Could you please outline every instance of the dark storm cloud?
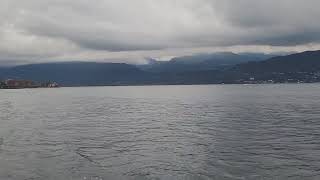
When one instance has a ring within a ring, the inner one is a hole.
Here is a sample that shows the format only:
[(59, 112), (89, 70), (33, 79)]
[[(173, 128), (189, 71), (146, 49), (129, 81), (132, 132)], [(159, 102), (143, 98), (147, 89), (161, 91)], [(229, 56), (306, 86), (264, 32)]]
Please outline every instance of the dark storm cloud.
[[(103, 51), (106, 58), (113, 52), (123, 52), (123, 57), (128, 55), (128, 51), (136, 52), (143, 51), (142, 56), (148, 56), (148, 52), (154, 50), (167, 50), (179, 48), (223, 47), (248, 45), (253, 46), (261, 45), (280, 46), (290, 46), (316, 44), (320, 43), (320, 25), (317, 20), (320, 15), (320, 1), (316, 0), (214, 0), (141, 0), (137, 1), (125, 0), (101, 0), (97, 1), (87, 0), (30, 0), (26, 1), (14, 0), (3, 0), (0, 10), (0, 51), (2, 55), (1, 59), (41, 58), (78, 57), (93, 59)], [(119, 53), (116, 57), (121, 58)]]

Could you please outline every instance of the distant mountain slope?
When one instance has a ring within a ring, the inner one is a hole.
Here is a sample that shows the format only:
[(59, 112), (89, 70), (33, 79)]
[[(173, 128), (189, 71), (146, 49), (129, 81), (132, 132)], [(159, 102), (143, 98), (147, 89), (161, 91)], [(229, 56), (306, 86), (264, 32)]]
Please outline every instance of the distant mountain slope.
[(263, 53), (256, 53), (249, 52), (245, 53), (237, 53), (240, 55), (245, 56), (256, 59), (259, 61), (263, 61), (274, 57), (287, 55), (296, 53), (294, 52), (278, 52), (269, 54)]
[(270, 57), (270, 55), (265, 55), (265, 58), (263, 58), (264, 54), (251, 54), (241, 55), (229, 52), (219, 52), (221, 53), (203, 54), (198, 54), (190, 56), (177, 57), (172, 59), (169, 61), (157, 61), (153, 59), (149, 60), (149, 64), (140, 66), (139, 67), (143, 70), (151, 72), (159, 72), (157, 73), (166, 72), (173, 73), (191, 71), (213, 70), (218, 69), (222, 69), (234, 65), (246, 62), (255, 61), (259, 61), (264, 60)]
[(308, 51), (300, 53), (285, 56), (281, 56), (275, 57), (265, 61), (257, 62), (250, 62), (238, 65), (235, 68), (243, 72), (251, 73), (272, 72), (311, 72), (320, 71), (320, 51)]
[(225, 75), (232, 76), (233, 80), (240, 79), (247, 79), (251, 77), (255, 78), (255, 80), (272, 80), (276, 82), (285, 82), (289, 81), (298, 82), (298, 81), (305, 82), (319, 82), (320, 80), (319, 73), (320, 75), (320, 51), (305, 51), (307, 52), (298, 53), (285, 56), (280, 56), (269, 59), (265, 61), (257, 62), (250, 62), (237, 65), (226, 71), (222, 73)]
[(179, 72), (167, 75), (165, 80), (163, 77), (164, 82), (170, 82), (170, 84), (205, 84), (228, 83), (266, 83), (303, 82), (320, 82), (320, 51), (306, 51), (308, 52), (298, 53), (290, 55), (274, 57), (264, 61), (249, 62), (235, 65), (231, 67), (225, 69), (207, 70), (195, 71)]
[(54, 81), (64, 86), (103, 85), (130, 84), (134, 84), (145, 83), (148, 76), (147, 74), (134, 66), (126, 64), (118, 63), (102, 63), (80, 62), (69, 62), (65, 63), (57, 63), (35, 64), (26, 65), (18, 66), (4, 70), (0, 75), (4, 79), (10, 78), (17, 79), (28, 79), (41, 82), (50, 81)]

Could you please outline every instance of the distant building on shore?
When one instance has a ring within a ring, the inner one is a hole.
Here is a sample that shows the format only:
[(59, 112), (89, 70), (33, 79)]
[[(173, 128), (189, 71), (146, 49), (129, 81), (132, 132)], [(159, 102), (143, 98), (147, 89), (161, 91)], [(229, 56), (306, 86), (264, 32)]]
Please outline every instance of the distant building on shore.
[(34, 88), (41, 87), (38, 84), (30, 80), (17, 80), (9, 79), (4, 82), (7, 88), (12, 89), (30, 88)]
[(52, 82), (44, 83), (37, 83), (33, 81), (29, 80), (21, 80), (10, 79), (0, 82), (0, 89), (15, 89), (32, 88), (55, 88), (59, 87), (58, 83), (55, 82), (51, 83)]
[(55, 82), (51, 83), (49, 83), (47, 87), (50, 88), (55, 88), (59, 87), (59, 84)]

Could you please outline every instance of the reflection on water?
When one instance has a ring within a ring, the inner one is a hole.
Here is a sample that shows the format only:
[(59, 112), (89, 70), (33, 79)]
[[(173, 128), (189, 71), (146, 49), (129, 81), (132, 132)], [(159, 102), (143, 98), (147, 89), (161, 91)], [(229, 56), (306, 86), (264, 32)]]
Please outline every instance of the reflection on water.
[(310, 84), (290, 85), (261, 85), (183, 86), (100, 87), (80, 88), (0, 90), (0, 179), (140, 179), (306, 179), (320, 179), (320, 120), (320, 84)]

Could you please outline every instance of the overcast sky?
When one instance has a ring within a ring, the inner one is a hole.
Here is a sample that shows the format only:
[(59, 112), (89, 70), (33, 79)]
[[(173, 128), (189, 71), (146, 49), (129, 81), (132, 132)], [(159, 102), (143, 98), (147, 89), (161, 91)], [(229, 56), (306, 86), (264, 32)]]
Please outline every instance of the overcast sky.
[(245, 51), (271, 52), (278, 51), (299, 51), (320, 49), (320, 25), (319, 21), (320, 13), (320, 0), (315, 0), (1, 0), (0, 13), (0, 64), (28, 62), (66, 61), (73, 60), (123, 62), (142, 62), (145, 57), (164, 59), (177, 56), (203, 52), (226, 51), (240, 52)]

